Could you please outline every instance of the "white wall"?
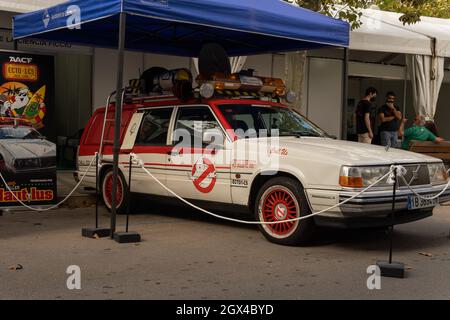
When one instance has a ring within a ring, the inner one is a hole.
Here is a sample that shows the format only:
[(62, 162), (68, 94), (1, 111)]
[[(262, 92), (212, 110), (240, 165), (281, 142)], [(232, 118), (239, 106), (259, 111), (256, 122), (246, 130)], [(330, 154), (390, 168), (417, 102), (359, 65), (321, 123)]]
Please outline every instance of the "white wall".
[(307, 99), (308, 103), (307, 110), (307, 116), (314, 122), (330, 134), (341, 137), (341, 128), (342, 116), (341, 112), (342, 98), (342, 82), (343, 64), (341, 60), (329, 59), (309, 58), (308, 85), (308, 90)]
[[(100, 107), (105, 105), (107, 97), (116, 89), (117, 65), (117, 50), (98, 48), (94, 48), (93, 76), (93, 109)], [(126, 52), (125, 55), (123, 85), (127, 85), (130, 79), (139, 78), (139, 71), (144, 69), (144, 59), (142, 53), (130, 52)]]
[[(93, 110), (105, 105), (106, 100), (110, 93), (116, 89), (117, 65), (117, 50), (98, 48), (94, 48), (93, 80)], [(151, 54), (147, 54), (136, 52), (126, 51), (125, 56), (124, 67), (123, 86), (128, 85), (130, 79), (136, 79), (140, 77), (140, 73), (151, 67), (158, 66), (169, 69), (182, 68), (191, 68), (191, 72), (195, 75), (193, 63), (190, 58), (173, 56)]]

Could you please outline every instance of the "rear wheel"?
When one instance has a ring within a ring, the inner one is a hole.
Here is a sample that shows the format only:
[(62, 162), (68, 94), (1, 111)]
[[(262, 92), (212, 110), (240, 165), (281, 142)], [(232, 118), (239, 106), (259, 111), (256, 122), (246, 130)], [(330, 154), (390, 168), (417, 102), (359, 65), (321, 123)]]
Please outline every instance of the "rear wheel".
[[(293, 219), (310, 214), (311, 213), (303, 188), (299, 182), (293, 179), (284, 177), (278, 177), (270, 180), (264, 184), (258, 193), (256, 200), (255, 211), (256, 220), (263, 222), (274, 222)], [(298, 245), (307, 243), (312, 239), (314, 228), (314, 222), (312, 218), (286, 222), (285, 223), (267, 224), (258, 225), (264, 236), (271, 242), (284, 245)]]
[[(128, 195), (128, 190), (127, 185), (123, 174), (119, 171), (117, 183), (116, 198), (116, 203), (117, 213), (125, 213), (127, 205)], [(113, 174), (113, 168), (107, 170), (103, 177), (101, 187), (103, 201), (108, 210), (111, 211), (112, 204)]]

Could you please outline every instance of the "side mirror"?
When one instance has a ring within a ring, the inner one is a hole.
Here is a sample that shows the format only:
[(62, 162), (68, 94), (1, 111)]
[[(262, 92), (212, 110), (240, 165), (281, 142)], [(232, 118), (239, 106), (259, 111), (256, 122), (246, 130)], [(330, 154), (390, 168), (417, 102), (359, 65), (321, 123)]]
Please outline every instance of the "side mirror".
[(224, 137), (222, 133), (222, 131), (217, 128), (213, 129), (209, 129), (203, 132), (203, 136), (202, 139), (203, 145), (210, 145), (214, 147), (222, 147), (224, 143)]

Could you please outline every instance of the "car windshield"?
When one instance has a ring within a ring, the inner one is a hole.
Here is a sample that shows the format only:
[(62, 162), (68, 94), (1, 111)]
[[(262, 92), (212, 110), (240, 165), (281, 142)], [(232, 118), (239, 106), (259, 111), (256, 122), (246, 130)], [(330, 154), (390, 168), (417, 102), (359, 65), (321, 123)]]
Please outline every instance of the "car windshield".
[(39, 139), (41, 136), (39, 132), (30, 127), (26, 127), (16, 126), (18, 127), (10, 126), (2, 126), (4, 127), (0, 127), (0, 139)]
[(219, 108), (239, 138), (244, 138), (249, 137), (260, 136), (262, 132), (266, 132), (269, 136), (273, 135), (286, 136), (296, 136), (301, 137), (305, 136), (312, 137), (330, 137), (327, 133), (296, 112), (285, 107), (244, 104), (227, 104), (225, 105), (220, 105)]

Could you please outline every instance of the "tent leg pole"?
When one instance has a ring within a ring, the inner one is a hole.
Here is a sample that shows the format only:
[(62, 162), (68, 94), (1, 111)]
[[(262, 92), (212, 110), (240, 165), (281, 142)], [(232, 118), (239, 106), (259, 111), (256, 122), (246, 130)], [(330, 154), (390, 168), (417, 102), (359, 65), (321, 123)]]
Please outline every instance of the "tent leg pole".
[(112, 187), (111, 220), (111, 238), (113, 238), (116, 230), (116, 217), (117, 213), (116, 202), (116, 195), (118, 184), (118, 167), (120, 144), (120, 136), (122, 112), (122, 103), (123, 105), (122, 97), (124, 58), (125, 41), (126, 21), (126, 14), (122, 12), (120, 15), (119, 34), (118, 49), (117, 78), (116, 92), (115, 115), (114, 137), (113, 156), (113, 183)]
[(348, 101), (347, 103), (348, 97), (348, 70), (349, 54), (349, 50), (346, 46), (344, 49), (343, 67), (342, 90), (342, 103), (341, 114), (342, 118), (341, 127), (341, 139), (343, 140), (347, 140), (347, 117), (348, 105), (347, 107)]

